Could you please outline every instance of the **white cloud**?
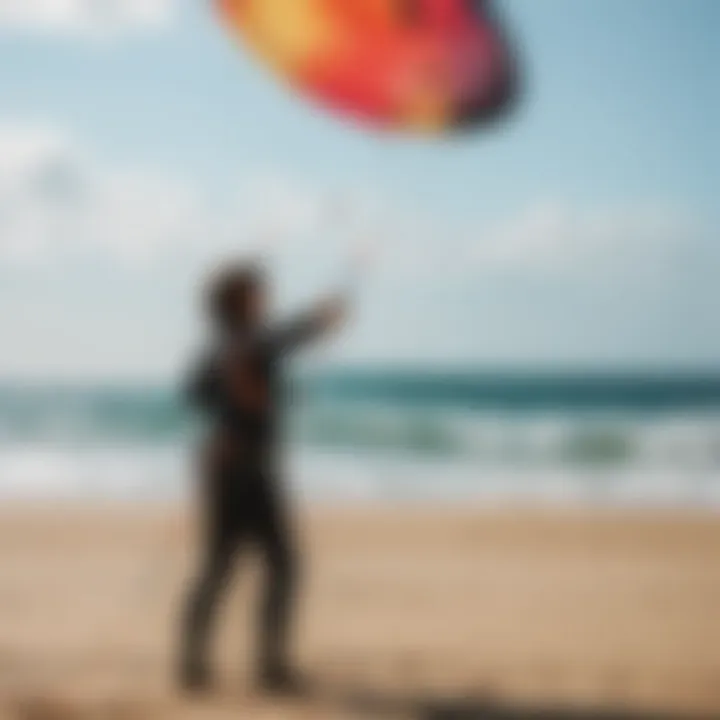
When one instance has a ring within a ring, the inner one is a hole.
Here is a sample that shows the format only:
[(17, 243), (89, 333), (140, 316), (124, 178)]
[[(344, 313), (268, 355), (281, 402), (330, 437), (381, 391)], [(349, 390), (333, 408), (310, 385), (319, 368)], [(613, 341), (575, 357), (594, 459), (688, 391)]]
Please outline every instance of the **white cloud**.
[(492, 224), (480, 217), (471, 228), (467, 218), (462, 220), (434, 215), (431, 209), (395, 210), (385, 226), (383, 246), (383, 267), (386, 274), (412, 281), (446, 285), (456, 279), (505, 273), (538, 275), (561, 274), (571, 277), (592, 273), (604, 278), (623, 271), (635, 275), (657, 273), (673, 266), (678, 259), (693, 256), (706, 232), (698, 217), (681, 207), (658, 202), (628, 206), (612, 206), (588, 209), (561, 202), (538, 202)]
[(369, 235), (380, 247), (380, 273), (386, 278), (447, 278), (459, 274), (490, 272), (499, 270), (571, 273), (628, 268), (637, 273), (671, 265), (680, 252), (696, 246), (703, 229), (690, 213), (661, 203), (588, 210), (561, 203), (540, 203), (495, 226), (470, 232), (466, 228), (441, 225), (437, 219), (416, 210), (386, 212), (373, 196), (356, 190), (341, 197), (280, 171), (254, 170), (237, 179), (235, 190), (221, 198), (188, 181), (153, 169), (110, 167), (69, 136), (52, 128), (0, 124), (0, 262), (39, 263), (90, 253), (135, 263), (187, 256), (204, 262), (228, 251), (282, 249), (286, 263), (293, 264), (296, 254), (317, 258), (345, 250), (353, 235)]
[[(255, 171), (237, 179), (236, 189), (224, 197), (209, 193), (189, 181), (151, 168), (111, 167), (65, 134), (51, 128), (0, 124), (0, 264), (44, 264), (88, 256), (99, 256), (134, 264), (183, 258), (203, 263), (227, 252), (281, 250), (292, 259), (300, 255), (331, 249), (333, 224), (347, 233), (351, 217), (334, 217), (339, 213), (331, 194), (279, 172)], [(347, 215), (360, 217), (369, 206), (358, 203)]]
[(659, 203), (640, 204), (628, 207), (611, 207), (589, 210), (558, 202), (539, 203), (478, 237), (471, 247), (475, 267), (490, 269), (502, 268), (559, 271), (612, 266), (614, 268), (629, 267), (639, 270), (650, 258), (655, 267), (672, 261), (676, 253), (697, 239), (703, 231), (698, 219), (684, 209)]
[(102, 251), (124, 259), (144, 260), (180, 240), (191, 226), (196, 211), (192, 190), (177, 180), (147, 171), (109, 169), (67, 137), (52, 129), (0, 125), (0, 261), (32, 263), (83, 253)]
[(0, 29), (46, 34), (83, 35), (103, 35), (142, 30), (155, 30), (165, 27), (171, 22), (174, 12), (175, 0), (0, 0)]

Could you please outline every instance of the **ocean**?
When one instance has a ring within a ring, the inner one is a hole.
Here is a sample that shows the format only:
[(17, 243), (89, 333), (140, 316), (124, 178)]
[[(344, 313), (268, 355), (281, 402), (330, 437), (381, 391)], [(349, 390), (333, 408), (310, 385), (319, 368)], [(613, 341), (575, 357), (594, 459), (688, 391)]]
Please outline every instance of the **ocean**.
[[(307, 502), (399, 502), (669, 506), (720, 507), (720, 375), (462, 372), (458, 373), (349, 370), (303, 376), (293, 381), (287, 426), (286, 473), (295, 492)], [(161, 387), (30, 386), (0, 385), (0, 498), (45, 499), (165, 500), (183, 497), (192, 487), (192, 453), (200, 429), (175, 390)]]

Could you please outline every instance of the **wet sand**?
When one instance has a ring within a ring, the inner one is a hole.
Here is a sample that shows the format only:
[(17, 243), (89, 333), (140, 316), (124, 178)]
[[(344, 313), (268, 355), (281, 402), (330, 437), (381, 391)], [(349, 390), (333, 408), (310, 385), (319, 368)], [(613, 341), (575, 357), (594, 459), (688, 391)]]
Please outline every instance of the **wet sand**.
[(576, 709), (579, 718), (609, 707), (635, 712), (720, 715), (720, 516), (674, 512), (495, 511), (478, 509), (317, 509), (304, 511), (301, 536), (307, 555), (295, 654), (317, 686), (316, 696), (299, 701), (268, 701), (256, 695), (251, 684), (252, 616), (258, 572), (250, 557), (238, 568), (237, 583), (230, 589), (217, 636), (218, 687), (211, 696), (189, 700), (176, 694), (172, 686), (172, 661), (180, 597), (194, 566), (191, 519), (177, 509), (156, 507), (14, 506), (0, 511), (0, 717), (26, 720), (204, 718), (342, 719), (348, 717), (483, 718), (494, 703), (509, 709), (491, 717), (534, 717), (528, 711), (559, 706)]

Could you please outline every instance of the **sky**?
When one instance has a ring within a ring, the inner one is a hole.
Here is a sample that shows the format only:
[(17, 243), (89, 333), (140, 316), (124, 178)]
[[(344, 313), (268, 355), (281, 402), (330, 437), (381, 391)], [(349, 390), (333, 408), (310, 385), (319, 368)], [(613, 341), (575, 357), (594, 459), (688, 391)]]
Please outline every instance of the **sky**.
[(492, 366), (715, 368), (720, 361), (718, 197), (720, 186), (720, 42), (720, 2), (705, 0), (498, 0), (496, 4), (519, 49), (525, 89), (521, 104), (502, 126), (455, 139), (383, 136), (345, 124), (296, 97), (247, 54), (204, 0), (0, 0), (0, 377), (38, 379), (171, 379), (201, 339), (196, 293), (207, 270), (224, 258), (262, 252), (275, 272), (279, 309), (286, 310), (344, 282), (349, 257), (359, 244), (372, 246), (373, 266), (360, 285), (351, 323), (337, 342), (316, 355), (323, 362), (477, 367)]

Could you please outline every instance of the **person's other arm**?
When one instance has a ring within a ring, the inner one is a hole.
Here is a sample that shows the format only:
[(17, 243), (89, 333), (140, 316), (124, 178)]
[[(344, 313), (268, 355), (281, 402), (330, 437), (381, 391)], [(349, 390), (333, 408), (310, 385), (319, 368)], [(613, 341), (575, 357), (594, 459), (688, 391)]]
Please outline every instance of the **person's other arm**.
[(207, 411), (211, 409), (216, 401), (217, 369), (214, 364), (208, 357), (204, 357), (194, 366), (183, 384), (182, 391), (183, 399), (195, 410)]

